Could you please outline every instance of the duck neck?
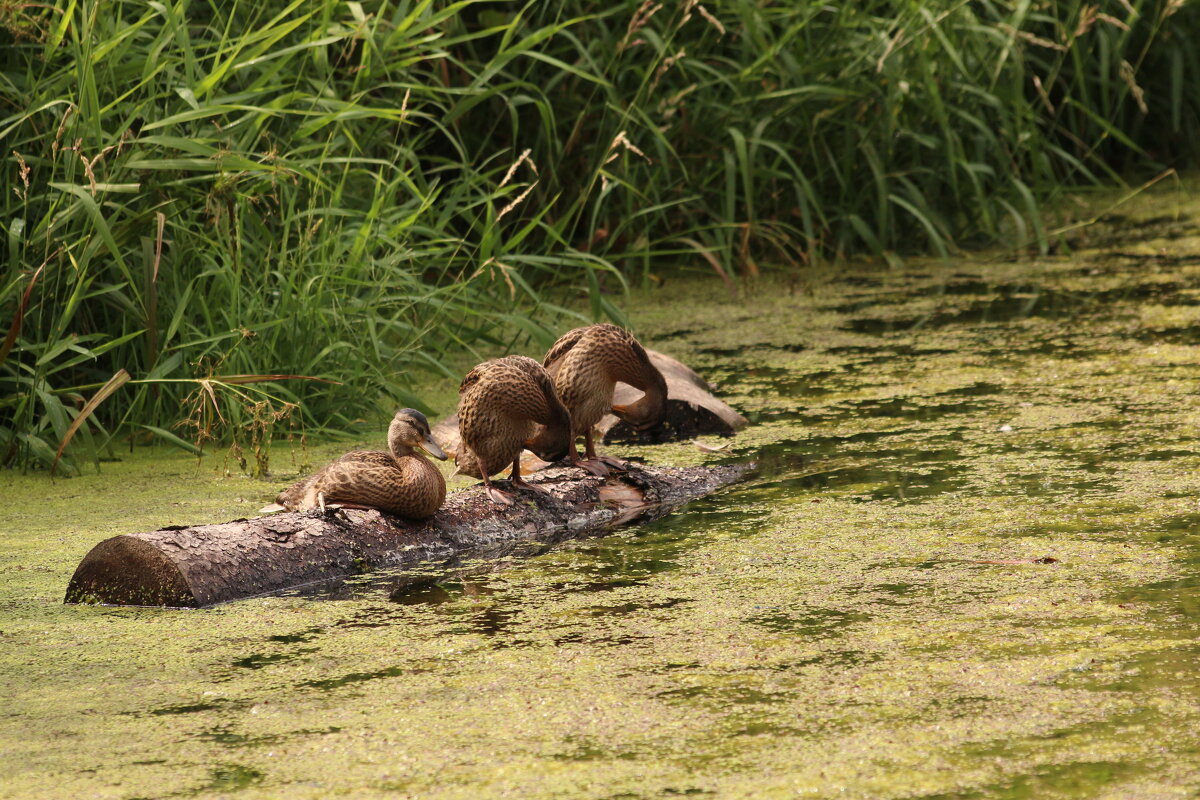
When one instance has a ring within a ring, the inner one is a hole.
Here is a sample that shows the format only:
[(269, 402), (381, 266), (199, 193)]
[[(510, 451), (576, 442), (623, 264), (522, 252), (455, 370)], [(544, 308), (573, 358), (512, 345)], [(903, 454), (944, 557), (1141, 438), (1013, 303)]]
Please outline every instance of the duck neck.
[(402, 459), (415, 456), (421, 458), (421, 454), (413, 448), (405, 445), (391, 445), (390, 450), (393, 457), (398, 461)]
[(401, 434), (399, 429), (394, 424), (389, 430), (388, 443), (390, 452), (397, 461), (411, 456), (418, 455), (415, 449), (401, 440)]

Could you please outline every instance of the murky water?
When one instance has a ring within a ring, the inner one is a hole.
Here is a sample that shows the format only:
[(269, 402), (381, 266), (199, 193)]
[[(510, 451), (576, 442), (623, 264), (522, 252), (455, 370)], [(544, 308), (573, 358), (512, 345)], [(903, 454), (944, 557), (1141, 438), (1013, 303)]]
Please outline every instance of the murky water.
[(736, 303), (710, 282), (673, 286), (636, 302), (632, 314), (650, 344), (694, 364), (756, 423), (717, 455), (685, 443), (620, 450), (661, 464), (757, 459), (762, 467), (751, 481), (652, 525), (422, 575), (364, 577), (346, 584), (199, 611), (66, 607), (58, 604), (73, 566), (93, 543), (113, 533), (246, 515), (268, 498), (272, 487), (215, 473), (169, 453), (105, 464), (105, 474), (49, 483), (41, 477), (0, 476), (5, 503), (0, 573), (0, 785), (13, 797), (542, 797), (1175, 798), (1200, 793), (1200, 597), (1200, 228), (1151, 206), (1112, 225), (1119, 248), (1022, 263), (969, 261), (889, 272), (863, 271), (801, 285), (765, 282)]

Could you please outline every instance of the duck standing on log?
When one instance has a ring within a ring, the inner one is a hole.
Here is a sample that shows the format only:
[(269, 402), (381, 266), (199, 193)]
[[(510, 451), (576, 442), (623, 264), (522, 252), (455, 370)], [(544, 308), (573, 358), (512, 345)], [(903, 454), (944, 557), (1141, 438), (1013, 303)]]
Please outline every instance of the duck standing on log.
[(510, 483), (517, 488), (547, 491), (523, 481), (520, 476), (520, 452), (527, 447), (545, 460), (554, 461), (566, 456), (571, 446), (571, 418), (559, 398), (547, 371), (532, 358), (513, 355), (480, 363), (467, 374), (460, 385), (459, 430), (462, 443), (456, 454), (456, 473), (482, 478), (488, 496), (495, 502), (504, 505), (513, 504), (512, 495), (493, 486), (489, 477), (512, 464)]
[[(427, 418), (416, 409), (405, 408), (398, 411), (389, 426), (388, 437), (389, 452), (373, 451), (353, 451), (345, 454), (317, 472), (280, 493), (276, 502), (283, 509), (294, 511), (320, 509), (324, 513), (328, 503), (350, 508), (371, 508), (411, 519), (422, 519), (432, 516), (444, 502), (447, 485), (441, 473), (416, 447), (441, 460), (448, 457), (433, 440)], [(268, 506), (265, 510), (281, 510), (275, 506)]]
[[(596, 324), (575, 329), (562, 336), (547, 352), (543, 364), (552, 378), (559, 396), (570, 413), (572, 428), (569, 453), (572, 463), (602, 477), (610, 472), (609, 467), (624, 468), (625, 464), (616, 458), (596, 456), (592, 428), (609, 411), (639, 430), (646, 430), (661, 421), (666, 409), (667, 387), (663, 376), (651, 362), (644, 348), (630, 332), (611, 324)], [(643, 397), (627, 405), (612, 405), (616, 382), (626, 383), (643, 392)], [(580, 459), (574, 441), (580, 435), (585, 437), (585, 460)]]

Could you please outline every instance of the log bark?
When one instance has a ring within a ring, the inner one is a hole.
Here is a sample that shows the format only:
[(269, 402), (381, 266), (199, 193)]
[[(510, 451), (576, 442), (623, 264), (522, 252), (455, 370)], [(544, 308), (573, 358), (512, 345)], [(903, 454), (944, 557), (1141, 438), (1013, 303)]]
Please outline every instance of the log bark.
[(122, 605), (202, 607), (379, 569), (409, 568), (425, 563), (441, 563), (465, 556), (484, 556), (513, 543), (530, 540), (550, 541), (597, 533), (628, 522), (652, 520), (689, 501), (739, 480), (751, 467), (744, 465), (682, 468), (635, 468), (607, 481), (571, 467), (552, 467), (527, 478), (549, 490), (548, 497), (525, 492), (513, 506), (497, 508), (478, 485), (453, 493), (434, 517), (417, 523), (374, 510), (340, 509), (329, 513), (291, 512), (212, 525), (174, 526), (150, 532), (120, 535), (100, 542), (83, 559), (68, 585), (65, 602), (94, 602)]
[[(646, 432), (639, 432), (610, 413), (602, 418), (596, 426), (603, 442), (662, 442), (690, 438), (702, 434), (731, 435), (749, 423), (745, 417), (712, 394), (713, 387), (685, 364), (658, 351), (646, 349), (651, 361), (663, 375), (667, 384), (667, 405), (664, 420)], [(458, 418), (455, 414), (440, 421), (432, 430), (433, 438), (443, 450), (453, 455), (459, 447)], [(629, 404), (641, 397), (642, 392), (625, 383), (617, 383), (614, 393), (614, 404)]]

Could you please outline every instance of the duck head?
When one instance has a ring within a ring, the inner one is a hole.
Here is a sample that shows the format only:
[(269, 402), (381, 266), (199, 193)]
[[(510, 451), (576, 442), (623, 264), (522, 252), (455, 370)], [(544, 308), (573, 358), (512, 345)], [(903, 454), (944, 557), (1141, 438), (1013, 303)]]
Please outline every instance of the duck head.
[(435, 458), (446, 461), (447, 455), (432, 438), (431, 431), (427, 418), (419, 411), (409, 408), (399, 409), (389, 427), (388, 437), (389, 449), (398, 458), (411, 452), (413, 448), (420, 448)]
[(551, 462), (557, 461), (567, 456), (570, 450), (573, 439), (568, 416), (564, 422), (547, 426), (539, 426), (535, 435), (525, 442), (525, 446), (543, 460)]
[(640, 432), (644, 432), (661, 422), (666, 412), (667, 388), (665, 380), (657, 368), (648, 364), (643, 377), (644, 395), (635, 402), (625, 405), (618, 404), (612, 406), (612, 412), (619, 418)]

